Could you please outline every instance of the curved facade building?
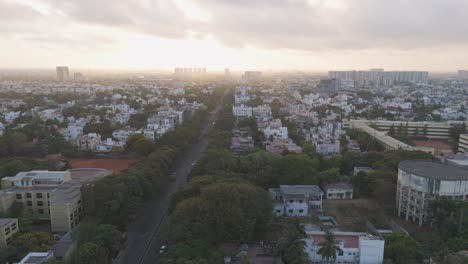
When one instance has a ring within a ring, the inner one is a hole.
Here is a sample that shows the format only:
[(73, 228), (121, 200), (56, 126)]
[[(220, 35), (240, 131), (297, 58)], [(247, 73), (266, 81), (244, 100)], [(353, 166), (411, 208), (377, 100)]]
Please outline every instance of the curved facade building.
[(418, 160), (401, 161), (399, 165), (396, 199), (396, 205), (398, 209), (399, 216), (417, 223), (421, 225), (427, 221), (428, 208), (430, 201), (443, 196), (455, 199), (464, 200), (468, 200), (468, 170), (463, 168), (439, 162)]

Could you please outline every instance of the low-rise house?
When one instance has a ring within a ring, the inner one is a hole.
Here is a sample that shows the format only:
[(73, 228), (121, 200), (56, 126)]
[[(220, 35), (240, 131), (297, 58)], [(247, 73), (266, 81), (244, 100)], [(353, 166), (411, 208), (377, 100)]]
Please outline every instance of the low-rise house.
[(18, 221), (16, 218), (0, 218), (0, 249), (4, 249), (12, 243), (14, 235), (19, 232)]
[(88, 133), (88, 134), (80, 136), (77, 140), (76, 144), (81, 151), (95, 151), (97, 150), (97, 146), (101, 143), (101, 137), (99, 134), (95, 133)]
[(325, 189), (325, 195), (326, 199), (353, 199), (353, 188), (350, 184), (343, 182), (338, 182), (340, 183), (335, 183), (326, 185), (324, 189)]
[(296, 154), (302, 153), (302, 148), (296, 144), (289, 138), (285, 139), (273, 139), (273, 141), (268, 140), (264, 142), (266, 150), (266, 151), (271, 154), (278, 156), (281, 155), (286, 152), (291, 153), (298, 153)]
[[(334, 231), (334, 235), (340, 249), (336, 254), (337, 257), (334, 263), (373, 264), (383, 264), (385, 240), (382, 237), (360, 232), (344, 232)], [(320, 243), (326, 240), (325, 239), (326, 233), (322, 231), (311, 231), (307, 233), (307, 238), (303, 239), (306, 244), (304, 251), (308, 256), (311, 263), (324, 263), (322, 255), (318, 254), (318, 252), (321, 247)]]
[(356, 176), (359, 172), (363, 172), (367, 174), (368, 174), (374, 171), (375, 170), (370, 167), (353, 167), (353, 174), (351, 175)]
[(19, 111), (15, 112), (13, 111), (9, 111), (11, 112), (7, 112), (3, 114), (3, 117), (6, 123), (11, 123), (16, 119), (21, 116), (21, 112)]
[(273, 213), (278, 216), (308, 216), (310, 211), (314, 210), (320, 212), (322, 209), (322, 205), (323, 191), (316, 185), (280, 185), (280, 188), (270, 188), (269, 191), (274, 203)]
[(137, 134), (141, 134), (141, 131), (135, 128), (129, 127), (128, 126), (114, 131), (112, 134), (113, 137), (122, 142), (127, 142), (129, 136)]

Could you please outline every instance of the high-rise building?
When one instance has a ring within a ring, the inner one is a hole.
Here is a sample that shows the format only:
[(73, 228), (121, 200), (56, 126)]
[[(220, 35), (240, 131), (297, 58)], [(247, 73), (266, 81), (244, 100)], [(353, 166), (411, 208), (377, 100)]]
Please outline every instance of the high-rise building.
[(427, 83), (428, 79), (428, 71), (385, 71), (382, 69), (373, 69), (368, 71), (329, 71), (328, 76), (329, 78), (333, 78), (345, 80), (352, 80), (357, 85), (361, 86), (382, 85), (392, 85), (398, 83), (402, 83), (406, 82), (411, 83)]
[(317, 92), (329, 94), (329, 95), (338, 93), (342, 88), (341, 87), (341, 81), (340, 79), (332, 78), (333, 79), (328, 79), (320, 80), (320, 81), (317, 87)]
[(75, 73), (74, 74), (74, 80), (76, 81), (80, 81), (84, 79), (83, 74), (79, 72)]
[(224, 74), (227, 76), (230, 75), (230, 69), (229, 68), (225, 68), (224, 70)]
[(68, 81), (69, 77), (69, 68), (66, 66), (57, 66), (56, 69), (57, 76), (57, 80), (60, 82)]
[(458, 70), (458, 78), (461, 79), (468, 79), (468, 70)]

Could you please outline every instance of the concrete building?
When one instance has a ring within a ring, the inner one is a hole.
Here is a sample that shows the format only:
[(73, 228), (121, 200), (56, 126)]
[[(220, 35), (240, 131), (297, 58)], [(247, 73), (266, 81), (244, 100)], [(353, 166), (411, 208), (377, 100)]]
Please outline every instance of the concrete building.
[(400, 216), (417, 223), (421, 225), (428, 222), (427, 216), (429, 203), (439, 197), (447, 197), (464, 201), (468, 200), (468, 169), (444, 163), (428, 161), (409, 160), (400, 162), (399, 166), (396, 199), (396, 205)]
[[(459, 125), (461, 121), (435, 122), (417, 121), (413, 122), (399, 121), (377, 120), (355, 120), (343, 120), (343, 128), (359, 128), (365, 125), (369, 126), (369, 125), (373, 124), (377, 127), (379, 131), (385, 132), (389, 132), (393, 128), (395, 134), (398, 134), (400, 130), (409, 136), (420, 136), (425, 137), (431, 139), (450, 139), (450, 128), (454, 125)], [(468, 126), (468, 121), (464, 123)]]
[(0, 218), (0, 249), (6, 248), (8, 246), (13, 242), (13, 238), (14, 234), (19, 233), (18, 220), (14, 218)]
[(80, 214), (82, 209), (80, 188), (82, 184), (86, 184), (95, 179), (109, 175), (113, 172), (100, 169), (78, 169), (69, 171), (39, 171), (21, 172), (13, 177), (5, 177), (1, 179), (2, 188), (9, 188), (0, 191), (0, 204), (4, 204), (7, 210), (12, 205), (14, 201), (22, 203), (24, 207), (31, 210), (33, 214), (40, 220), (51, 221), (51, 232), (67, 232), (74, 228), (80, 221)]
[(458, 149), (459, 152), (468, 152), (468, 134), (461, 134), (459, 138)]
[(327, 79), (321, 80), (320, 81), (317, 87), (316, 92), (320, 93), (324, 93), (330, 95), (338, 93), (342, 89), (341, 85), (341, 81), (340, 79), (332, 78), (331, 79)]
[(309, 210), (314, 210), (320, 212), (322, 209), (322, 202), (323, 192), (318, 186), (314, 185), (280, 185), (280, 188), (270, 188), (269, 191), (274, 203), (273, 213), (279, 216), (283, 215), (290, 216), (309, 216)]
[(95, 133), (88, 133), (88, 134), (78, 137), (76, 144), (81, 151), (95, 151), (97, 150), (97, 146), (101, 143), (101, 137), (99, 134)]
[(325, 195), (326, 199), (353, 199), (353, 192), (354, 194), (353, 188), (350, 184), (343, 182), (338, 182), (340, 183), (335, 183), (326, 185), (324, 189), (325, 189)]
[[(384, 250), (385, 242), (383, 238), (378, 236), (374, 236), (367, 233), (357, 232), (344, 232), (334, 231), (335, 238), (339, 244), (341, 251), (337, 253), (337, 258), (335, 263), (364, 264), (382, 264), (384, 257)], [(322, 260), (322, 256), (317, 253), (320, 248), (320, 243), (324, 241), (326, 233), (322, 231), (312, 231), (307, 233), (308, 237), (304, 240), (306, 245), (304, 251), (308, 256), (311, 263), (321, 264), (326, 262)]]
[(57, 66), (56, 68), (57, 80), (60, 82), (68, 81), (69, 79), (69, 68), (66, 66)]
[(395, 84), (408, 82), (411, 83), (428, 83), (428, 72), (424, 71), (385, 71), (382, 69), (375, 69), (368, 71), (329, 71), (328, 76), (329, 78), (333, 78), (347, 80), (352, 80), (356, 85), (361, 86), (377, 86), (382, 85), (387, 86)]
[(250, 107), (246, 106), (242, 104), (239, 106), (233, 106), (233, 115), (238, 118), (247, 117), (252, 117), (253, 113), (253, 111), (252, 107)]
[[(10, 207), (12, 206), (15, 201), (15, 192), (14, 192), (10, 190), (0, 190), (0, 213), (7, 213)], [(10, 186), (10, 185), (4, 187), (4, 184), (2, 180), (2, 189), (11, 187)]]

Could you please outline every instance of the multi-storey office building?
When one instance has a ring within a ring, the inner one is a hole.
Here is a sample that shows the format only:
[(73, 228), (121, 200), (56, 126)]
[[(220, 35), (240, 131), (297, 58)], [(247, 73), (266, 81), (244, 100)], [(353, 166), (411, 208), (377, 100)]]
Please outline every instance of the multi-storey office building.
[(8, 246), (12, 243), (14, 234), (18, 233), (19, 232), (18, 221), (17, 219), (11, 218), (0, 218), (0, 249), (4, 248)]
[[(0, 204), (6, 204), (7, 209), (12, 205), (14, 201), (22, 203), (25, 208), (29, 209), (41, 220), (46, 220), (51, 222), (51, 228), (52, 232), (67, 232), (74, 228), (80, 221), (80, 215), (82, 208), (80, 188), (82, 184), (97, 178), (106, 176), (111, 174), (111, 171), (96, 169), (86, 169), (88, 170), (64, 171), (41, 171), (21, 172), (13, 177), (6, 177), (2, 178), (2, 188), (8, 188), (0, 192)], [(77, 176), (72, 178), (72, 172)]]

